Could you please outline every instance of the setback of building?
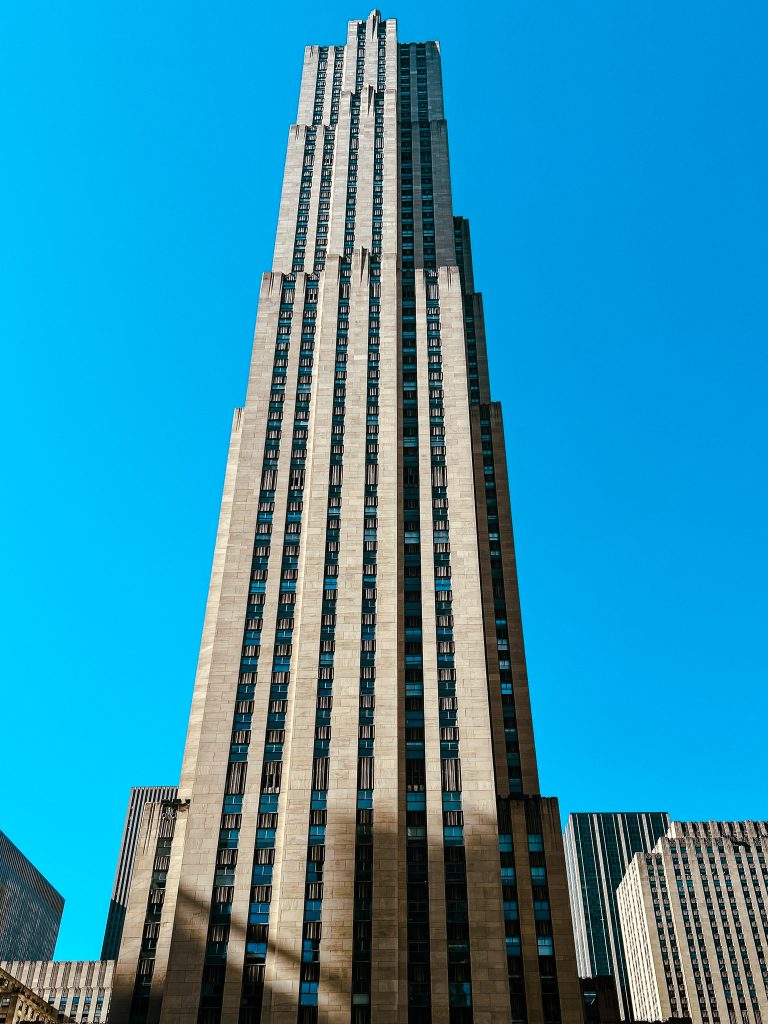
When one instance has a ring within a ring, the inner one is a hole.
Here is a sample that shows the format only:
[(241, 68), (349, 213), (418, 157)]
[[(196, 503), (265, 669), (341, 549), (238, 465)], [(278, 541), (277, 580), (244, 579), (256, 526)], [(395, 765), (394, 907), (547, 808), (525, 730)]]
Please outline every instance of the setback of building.
[(175, 799), (177, 795), (177, 787), (135, 787), (131, 789), (108, 914), (101, 954), (101, 961), (116, 960), (118, 956), (136, 855), (136, 849), (142, 813), (146, 804)]

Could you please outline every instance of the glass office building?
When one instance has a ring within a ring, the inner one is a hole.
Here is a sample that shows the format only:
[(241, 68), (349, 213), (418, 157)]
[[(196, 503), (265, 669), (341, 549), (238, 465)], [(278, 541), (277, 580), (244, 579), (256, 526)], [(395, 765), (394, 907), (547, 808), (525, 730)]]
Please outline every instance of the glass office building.
[(669, 826), (669, 815), (665, 812), (619, 812), (615, 813), (575, 813), (570, 815), (564, 834), (569, 890), (572, 910), (579, 975), (584, 978), (612, 976), (615, 981), (622, 1020), (633, 1017), (617, 903), (617, 890), (634, 855), (650, 851)]
[(0, 960), (50, 959), (54, 952), (64, 906), (64, 899), (1, 830), (0, 833)]

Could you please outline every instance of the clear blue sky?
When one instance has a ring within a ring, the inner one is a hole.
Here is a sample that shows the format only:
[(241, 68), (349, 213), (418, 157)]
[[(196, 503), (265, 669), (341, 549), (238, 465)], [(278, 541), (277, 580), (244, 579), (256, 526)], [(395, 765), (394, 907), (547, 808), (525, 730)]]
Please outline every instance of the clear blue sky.
[[(457, 212), (471, 218), (478, 285), (485, 293), (494, 396), (504, 403), (526, 635), (543, 788), (569, 810), (663, 808), (682, 818), (768, 817), (765, 770), (768, 483), (766, 473), (768, 146), (766, 140), (768, 7), (762, 2), (512, 0), (505, 4), (407, 3), (382, 13), (399, 17), (402, 40), (441, 39)], [(304, 43), (343, 43), (347, 17), (365, 17), (369, 9), (331, 2), (284, 9), (255, 2), (6, 0), (0, 9), (0, 87), (2, 99), (0, 330), (5, 349), (0, 408), (4, 446), (2, 664), (0, 826), (67, 897), (58, 956), (98, 956), (129, 787), (177, 781), (200, 634), (232, 411), (243, 399), (260, 274), (270, 263), (287, 129), (294, 118)]]

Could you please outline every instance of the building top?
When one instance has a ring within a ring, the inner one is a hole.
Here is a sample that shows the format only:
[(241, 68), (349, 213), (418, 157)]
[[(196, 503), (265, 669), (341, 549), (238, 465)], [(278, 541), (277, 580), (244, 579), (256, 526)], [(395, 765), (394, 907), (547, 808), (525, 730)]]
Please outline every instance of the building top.
[(668, 812), (659, 810), (655, 811), (641, 810), (617, 810), (613, 811), (589, 811), (573, 812), (569, 813), (568, 820), (580, 820), (588, 818), (623, 818), (636, 817), (639, 815), (663, 815), (668, 817)]
[(757, 840), (768, 840), (768, 821), (703, 821), (695, 822), (673, 821), (667, 833), (668, 839), (729, 840), (733, 842), (749, 842)]

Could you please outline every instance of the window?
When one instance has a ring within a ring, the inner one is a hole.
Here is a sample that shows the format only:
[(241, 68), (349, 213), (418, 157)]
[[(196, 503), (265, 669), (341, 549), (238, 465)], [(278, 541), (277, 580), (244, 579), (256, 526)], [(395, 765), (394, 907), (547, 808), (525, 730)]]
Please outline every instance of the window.
[(550, 920), (550, 908), (548, 900), (536, 900), (534, 902), (535, 920)]

